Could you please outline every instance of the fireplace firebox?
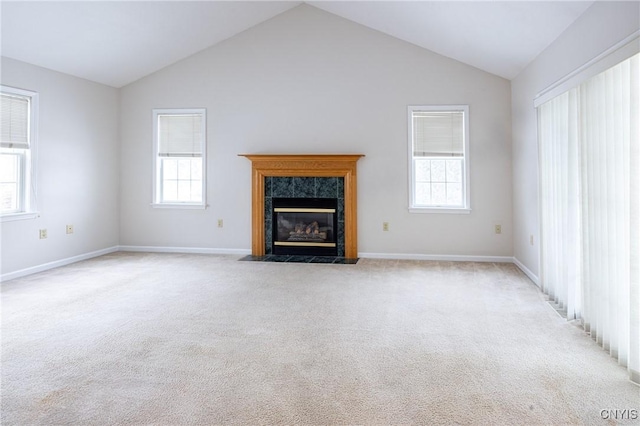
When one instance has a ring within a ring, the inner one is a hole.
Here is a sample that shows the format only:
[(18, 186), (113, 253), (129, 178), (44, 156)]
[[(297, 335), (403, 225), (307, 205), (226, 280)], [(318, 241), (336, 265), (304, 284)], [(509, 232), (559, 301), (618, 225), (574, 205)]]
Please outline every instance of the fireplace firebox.
[(272, 254), (290, 255), (337, 256), (337, 198), (273, 198), (272, 207)]

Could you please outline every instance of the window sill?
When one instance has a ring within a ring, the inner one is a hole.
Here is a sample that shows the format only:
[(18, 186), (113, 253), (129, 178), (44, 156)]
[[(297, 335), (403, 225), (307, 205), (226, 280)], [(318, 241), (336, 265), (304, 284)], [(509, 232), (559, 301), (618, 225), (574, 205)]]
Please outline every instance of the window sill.
[(435, 214), (470, 214), (472, 209), (468, 208), (448, 208), (426, 207), (410, 207), (409, 210), (410, 213)]
[(0, 222), (6, 222), (24, 220), (30, 220), (39, 217), (39, 213), (37, 212), (22, 212), (24, 213), (19, 213), (5, 214), (0, 216)]
[(198, 204), (178, 203), (151, 203), (152, 208), (167, 209), (200, 209), (204, 210), (208, 206), (205, 204)]

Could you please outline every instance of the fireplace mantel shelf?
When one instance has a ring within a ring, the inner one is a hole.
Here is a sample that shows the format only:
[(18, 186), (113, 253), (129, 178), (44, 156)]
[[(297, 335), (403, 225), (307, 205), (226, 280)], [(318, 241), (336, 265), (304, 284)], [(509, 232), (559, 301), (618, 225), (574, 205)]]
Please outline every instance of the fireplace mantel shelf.
[(357, 258), (357, 180), (356, 163), (365, 154), (238, 154), (251, 160), (252, 164), (252, 255), (261, 256), (265, 255), (264, 193), (265, 177), (344, 177), (345, 251), (345, 258)]

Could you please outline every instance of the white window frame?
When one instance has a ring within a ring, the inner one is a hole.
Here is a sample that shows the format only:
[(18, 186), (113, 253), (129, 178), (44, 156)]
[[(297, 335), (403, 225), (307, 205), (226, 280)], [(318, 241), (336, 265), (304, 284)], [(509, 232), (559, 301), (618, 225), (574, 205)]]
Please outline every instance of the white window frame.
[(38, 217), (37, 206), (37, 199), (36, 186), (37, 180), (36, 176), (38, 128), (39, 94), (33, 91), (21, 89), (3, 85), (0, 85), (0, 92), (11, 95), (29, 98), (29, 148), (0, 148), (4, 152), (20, 155), (20, 170), (18, 196), (19, 198), (19, 206), (17, 211), (4, 213), (0, 213), (0, 222), (4, 222), (31, 219)]
[[(204, 209), (207, 207), (206, 200), (206, 181), (207, 159), (206, 150), (207, 145), (206, 124), (206, 108), (186, 108), (184, 109), (153, 109), (153, 177), (152, 181), (153, 187), (153, 198), (152, 207), (157, 208), (192, 209)], [(202, 147), (202, 201), (197, 203), (191, 202), (163, 202), (161, 193), (162, 189), (161, 179), (162, 179), (161, 163), (159, 153), (159, 122), (158, 117), (161, 115), (169, 115), (171, 114), (202, 114), (202, 127), (201, 131), (203, 136)]]
[[(408, 107), (408, 169), (409, 207), (408, 209), (410, 213), (434, 213), (457, 214), (468, 214), (471, 212), (470, 197), (470, 187), (469, 132), (469, 105), (412, 105)], [(427, 206), (417, 205), (415, 202), (415, 166), (413, 152), (413, 138), (414, 134), (413, 123), (413, 112), (419, 112), (422, 111), (463, 112), (463, 123), (464, 151), (462, 159), (463, 166), (462, 169), (463, 176), (462, 180), (463, 186), (463, 206), (459, 207), (431, 205)]]

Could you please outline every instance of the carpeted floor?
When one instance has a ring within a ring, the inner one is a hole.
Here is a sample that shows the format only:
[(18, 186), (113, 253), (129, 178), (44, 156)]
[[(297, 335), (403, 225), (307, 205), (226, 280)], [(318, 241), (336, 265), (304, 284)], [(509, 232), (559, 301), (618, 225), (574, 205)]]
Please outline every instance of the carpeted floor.
[(232, 256), (169, 254), (117, 253), (2, 283), (2, 425), (189, 424), (612, 424), (601, 417), (601, 410), (640, 409), (640, 388), (627, 381), (626, 372), (579, 328), (559, 317), (532, 283), (512, 264), (399, 261), (362, 259), (355, 265), (243, 262)]

